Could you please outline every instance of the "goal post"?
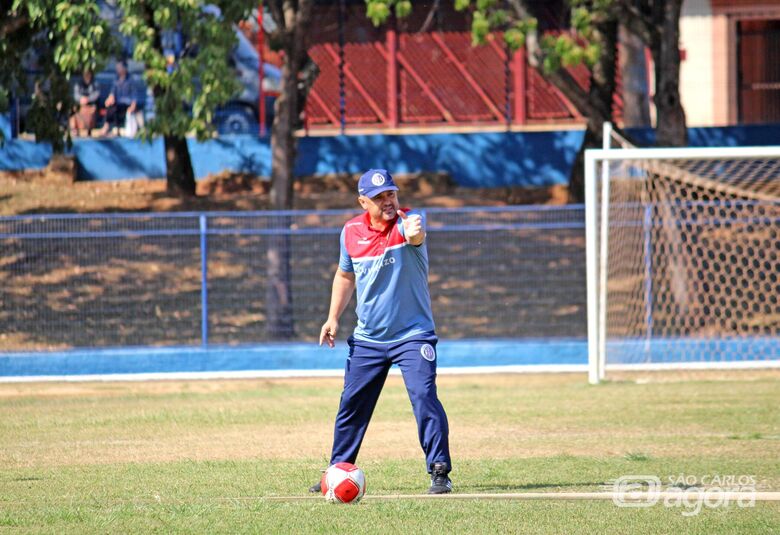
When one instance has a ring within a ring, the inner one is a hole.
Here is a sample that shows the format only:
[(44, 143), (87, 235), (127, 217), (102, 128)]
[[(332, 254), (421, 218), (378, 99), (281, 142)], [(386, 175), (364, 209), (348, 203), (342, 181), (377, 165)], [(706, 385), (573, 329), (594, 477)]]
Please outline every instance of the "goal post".
[(780, 146), (759, 147), (590, 149), (585, 153), (585, 193), (589, 383), (599, 383), (609, 370), (780, 367), (780, 154)]

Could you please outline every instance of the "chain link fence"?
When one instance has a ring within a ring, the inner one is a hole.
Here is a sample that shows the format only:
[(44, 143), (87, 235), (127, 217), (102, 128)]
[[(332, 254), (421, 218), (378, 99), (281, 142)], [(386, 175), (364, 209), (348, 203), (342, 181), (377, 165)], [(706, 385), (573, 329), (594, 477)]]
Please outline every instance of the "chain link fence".
[[(322, 211), (14, 216), (0, 219), (0, 351), (31, 351), (87, 347), (210, 346), (252, 344), (276, 341), (315, 341), (328, 310), (333, 275), (337, 266), (340, 229), (356, 211)], [(585, 338), (585, 290), (584, 215), (582, 206), (426, 209), (431, 293), (438, 335), (444, 339)], [(350, 332), (356, 321), (353, 302), (342, 317), (342, 333)]]

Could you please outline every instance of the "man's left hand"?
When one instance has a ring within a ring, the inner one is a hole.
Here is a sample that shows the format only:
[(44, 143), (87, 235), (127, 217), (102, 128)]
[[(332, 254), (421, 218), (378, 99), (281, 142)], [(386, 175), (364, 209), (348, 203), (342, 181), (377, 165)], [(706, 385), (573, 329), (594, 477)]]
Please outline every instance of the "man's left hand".
[(404, 236), (408, 242), (413, 245), (420, 245), (423, 241), (425, 237), (425, 233), (422, 226), (422, 217), (416, 214), (408, 215), (401, 210), (398, 210), (398, 216), (403, 220)]

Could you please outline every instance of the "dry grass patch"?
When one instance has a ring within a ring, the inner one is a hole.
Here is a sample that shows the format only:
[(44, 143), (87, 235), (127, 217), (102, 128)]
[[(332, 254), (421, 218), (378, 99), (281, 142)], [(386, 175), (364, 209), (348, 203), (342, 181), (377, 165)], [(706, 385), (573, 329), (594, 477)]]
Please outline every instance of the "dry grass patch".
[[(167, 462), (179, 460), (327, 459), (342, 380), (337, 378), (313, 378), (309, 379), (9, 384), (0, 385), (0, 462), (7, 466), (85, 465), (136, 462)], [(556, 455), (620, 457), (637, 450), (653, 457), (697, 458), (711, 456), (741, 459), (774, 459), (780, 445), (780, 416), (772, 408), (780, 398), (780, 383), (774, 373), (754, 371), (729, 380), (720, 374), (717, 381), (635, 383), (617, 382), (594, 387), (587, 385), (584, 374), (439, 376), (439, 393), (450, 418), (452, 454), (459, 459), (481, 459), (487, 454), (494, 459), (547, 457)], [(413, 414), (400, 376), (389, 377), (361, 451), (361, 459), (417, 459), (421, 457)]]

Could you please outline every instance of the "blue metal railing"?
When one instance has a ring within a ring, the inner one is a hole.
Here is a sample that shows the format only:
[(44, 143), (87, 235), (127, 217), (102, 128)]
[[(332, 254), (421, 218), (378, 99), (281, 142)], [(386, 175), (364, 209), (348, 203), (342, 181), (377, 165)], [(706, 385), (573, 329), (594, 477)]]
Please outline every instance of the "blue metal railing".
[[(0, 351), (69, 347), (202, 346), (280, 341), (279, 335), (269, 331), (266, 319), (269, 312), (265, 289), (270, 285), (266, 256), (274, 236), (289, 236), (290, 279), (285, 281), (292, 299), (293, 332), (283, 340), (304, 341), (315, 339), (328, 308), (332, 278), (338, 258), (338, 236), (344, 222), (360, 212), (353, 210), (307, 210), (301, 211), (180, 213), (62, 214), (0, 217)], [(425, 208), (434, 314), (440, 337), (450, 339), (584, 338), (585, 334), (585, 284), (584, 211), (582, 205), (493, 207)], [(665, 284), (662, 266), (657, 264), (654, 236), (668, 222), (650, 205), (640, 210), (629, 210), (609, 223), (611, 229), (638, 229), (640, 277), (629, 290), (639, 297), (644, 338), (677, 335), (659, 312), (654, 293)], [(730, 223), (746, 220), (759, 228), (778, 229), (776, 214), (758, 202), (697, 204), (697, 210), (731, 206)], [(709, 215), (695, 220), (683, 215), (692, 244), (703, 231), (711, 232), (723, 228)], [(342, 323), (346, 327), (356, 322), (351, 306)]]
[[(3, 280), (0, 330), (8, 335), (0, 343), (0, 351), (69, 346), (122, 347), (144, 345), (199, 345), (272, 341), (265, 329), (265, 253), (269, 236), (290, 236), (291, 289), (296, 340), (309, 340), (327, 313), (332, 275), (338, 256), (338, 236), (344, 222), (360, 212), (352, 210), (308, 210), (302, 211), (180, 213), (62, 214), (0, 217), (0, 243), (11, 260), (0, 267)], [(439, 332), (458, 338), (537, 336), (584, 336), (584, 223), (582, 206), (546, 207), (510, 207), (426, 208), (435, 316)], [(545, 266), (558, 263), (561, 258), (569, 258), (568, 265), (551, 270)], [(550, 307), (572, 311), (551, 319)], [(355, 322), (353, 311), (346, 312), (343, 325)], [(561, 236), (559, 246), (550, 246), (550, 237)], [(485, 322), (486, 318), (497, 313), (500, 318)]]

